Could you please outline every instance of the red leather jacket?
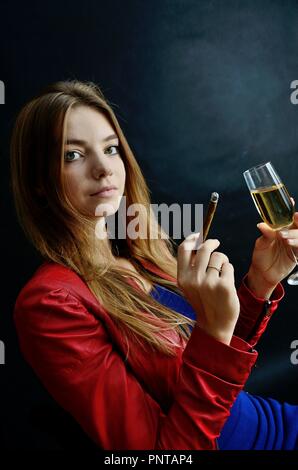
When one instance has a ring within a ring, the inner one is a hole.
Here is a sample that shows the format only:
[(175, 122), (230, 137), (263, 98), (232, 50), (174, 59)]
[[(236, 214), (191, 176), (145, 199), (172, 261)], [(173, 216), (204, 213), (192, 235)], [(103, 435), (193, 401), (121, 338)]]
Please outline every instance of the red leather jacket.
[[(234, 336), (230, 346), (221, 343), (196, 326), (186, 346), (179, 351), (176, 357), (169, 357), (150, 349), (146, 352), (136, 344), (128, 345), (134, 353), (127, 356), (128, 346), (109, 314), (97, 300), (80, 277), (71, 270), (55, 263), (44, 262), (21, 291), (16, 302), (14, 315), (21, 351), (53, 398), (76, 419), (85, 431), (101, 448), (109, 450), (134, 449), (216, 449), (216, 440), (229, 414), (230, 407), (243, 387), (257, 358), (257, 352), (252, 349), (284, 294), (282, 286), (278, 286), (272, 296), (273, 300), (265, 305), (263, 300), (255, 298), (245, 285), (245, 278), (238, 291), (242, 311), (235, 331), (240, 337)], [(176, 281), (148, 262), (143, 262), (144, 266), (162, 277)]]

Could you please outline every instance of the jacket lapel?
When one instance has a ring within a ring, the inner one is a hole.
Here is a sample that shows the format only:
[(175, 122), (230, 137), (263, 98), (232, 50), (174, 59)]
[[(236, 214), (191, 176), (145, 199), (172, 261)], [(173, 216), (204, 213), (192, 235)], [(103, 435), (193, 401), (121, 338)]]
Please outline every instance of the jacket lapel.
[(138, 259), (145, 268), (153, 273), (158, 275), (162, 278), (166, 279), (175, 283), (176, 286), (177, 284), (177, 279), (171, 276), (160, 269), (155, 265), (147, 260), (146, 260), (139, 258)]

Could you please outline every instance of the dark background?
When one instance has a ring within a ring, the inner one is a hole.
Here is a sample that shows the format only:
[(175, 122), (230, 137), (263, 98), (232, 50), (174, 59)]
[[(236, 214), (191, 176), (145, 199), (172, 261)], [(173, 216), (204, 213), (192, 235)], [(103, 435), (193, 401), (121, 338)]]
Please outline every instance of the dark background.
[[(0, 339), (5, 343), (5, 365), (0, 366), (1, 394), (0, 416), (1, 446), (12, 449), (90, 449), (92, 445), (72, 419), (53, 402), (20, 354), (12, 318), (13, 305), (19, 291), (40, 263), (39, 258), (24, 237), (16, 221), (9, 184), (9, 136), (19, 108), (46, 84), (63, 79), (93, 80), (100, 85), (107, 98), (114, 104), (114, 109), (148, 182), (154, 203), (207, 203), (211, 191), (219, 191), (221, 198), (210, 236), (221, 239), (221, 250), (228, 255), (235, 268), (237, 285), (248, 268), (255, 239), (260, 234), (255, 225), (260, 221), (245, 184), (242, 172), (255, 164), (271, 160), (286, 183), (291, 195), (298, 201), (297, 181), (298, 161), (298, 107), (290, 102), (290, 83), (298, 78), (298, 1), (218, 1), (179, 0), (69, 1), (25, 2), (2, 1), (0, 7), (1, 20), (0, 41), (1, 46), (0, 78), (6, 85), (6, 104), (0, 107), (1, 129), (1, 195), (2, 299)], [(290, 363), (290, 343), (298, 337), (297, 288), (284, 283), (286, 295), (258, 347), (259, 359), (247, 386), (251, 392), (297, 403), (297, 367)]]

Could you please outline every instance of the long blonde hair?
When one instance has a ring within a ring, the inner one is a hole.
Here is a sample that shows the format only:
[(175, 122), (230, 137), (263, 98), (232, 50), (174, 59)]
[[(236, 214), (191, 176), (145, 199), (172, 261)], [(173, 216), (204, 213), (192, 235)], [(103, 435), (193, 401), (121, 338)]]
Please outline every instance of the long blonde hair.
[[(91, 82), (71, 80), (57, 82), (47, 87), (22, 108), (17, 117), (11, 138), (11, 182), (18, 219), (27, 237), (44, 259), (58, 263), (75, 271), (86, 283), (94, 295), (122, 330), (126, 338), (131, 337), (144, 346), (151, 345), (154, 349), (174, 356), (176, 347), (181, 347), (181, 338), (188, 339), (193, 321), (162, 305), (149, 295), (128, 283), (125, 277), (134, 277), (131, 272), (114, 265), (112, 261), (116, 244), (121, 250), (121, 255), (129, 259), (139, 273), (152, 282), (161, 284), (181, 294), (174, 282), (165, 279), (146, 270), (140, 260), (148, 261), (173, 278), (177, 278), (177, 260), (175, 254), (175, 243), (163, 230), (150, 209), (150, 194), (141, 170), (127, 142), (112, 108), (97, 85)], [(126, 173), (125, 194), (128, 208), (130, 204), (139, 204), (146, 210), (139, 212), (139, 220), (142, 227), (147, 227), (147, 237), (132, 240), (128, 237), (123, 240), (111, 240), (112, 253), (105, 243), (98, 239), (93, 243), (90, 239), (90, 230), (93, 226), (89, 218), (81, 214), (72, 206), (66, 194), (63, 176), (64, 149), (67, 115), (70, 109), (78, 105), (85, 105), (104, 113), (114, 127), (119, 138), (121, 156), (124, 162)], [(94, 266), (94, 250), (102, 250), (102, 264)], [(152, 239), (149, 231), (154, 229), (158, 236)]]

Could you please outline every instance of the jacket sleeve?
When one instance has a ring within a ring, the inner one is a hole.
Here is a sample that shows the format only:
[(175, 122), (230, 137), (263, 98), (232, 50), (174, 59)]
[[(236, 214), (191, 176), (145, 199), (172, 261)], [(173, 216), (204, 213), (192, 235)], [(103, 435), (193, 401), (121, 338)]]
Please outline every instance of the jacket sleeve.
[(240, 303), (240, 314), (234, 332), (234, 334), (246, 341), (253, 347), (256, 345), (266, 328), (271, 317), (278, 307), (279, 303), (285, 294), (284, 289), (281, 283), (278, 284), (271, 296), (268, 300), (256, 297), (250, 290), (247, 285), (247, 275), (245, 275), (238, 290), (238, 295)]
[(54, 399), (76, 419), (88, 435), (102, 448), (107, 450), (152, 449), (216, 449), (216, 440), (229, 414), (231, 406), (244, 385), (257, 358), (257, 352), (251, 350), (248, 344), (235, 336), (229, 346), (217, 341), (196, 326), (183, 352), (179, 378), (174, 393), (174, 399), (170, 410), (165, 414), (157, 402), (144, 389), (122, 357), (115, 348), (103, 323), (86, 309), (79, 300), (62, 287), (42, 295), (32, 292), (16, 302), (14, 318), (17, 329), (21, 351)]

